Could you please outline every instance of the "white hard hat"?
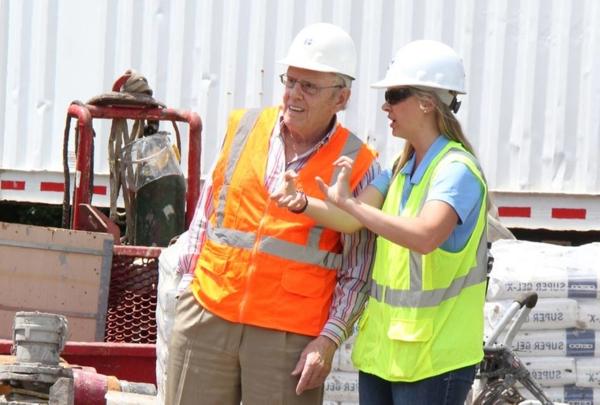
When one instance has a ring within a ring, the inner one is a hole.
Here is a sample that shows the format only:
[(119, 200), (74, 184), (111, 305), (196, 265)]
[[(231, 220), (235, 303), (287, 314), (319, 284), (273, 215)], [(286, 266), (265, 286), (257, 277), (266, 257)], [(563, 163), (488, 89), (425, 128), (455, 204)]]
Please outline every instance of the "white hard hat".
[(297, 34), (292, 43), (285, 58), (277, 61), (277, 63), (294, 67), (316, 71), (338, 73), (348, 76), (354, 80), (356, 73), (357, 55), (354, 43), (351, 37), (342, 29), (332, 24), (324, 23), (317, 23), (308, 26), (303, 29)]
[(418, 40), (409, 43), (398, 50), (391, 62), (384, 79), (372, 84), (373, 88), (386, 88), (398, 86), (412, 86), (451, 91), (461, 94), (465, 94), (465, 73), (462, 59), (452, 48), (440, 42), (431, 40)]

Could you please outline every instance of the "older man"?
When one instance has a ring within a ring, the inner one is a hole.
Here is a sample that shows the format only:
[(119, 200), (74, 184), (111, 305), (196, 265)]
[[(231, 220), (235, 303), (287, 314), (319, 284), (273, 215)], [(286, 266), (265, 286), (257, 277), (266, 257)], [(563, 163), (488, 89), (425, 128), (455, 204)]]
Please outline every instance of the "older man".
[(336, 174), (333, 162), (342, 155), (351, 156), (356, 163), (351, 182), (355, 193), (366, 186), (379, 171), (374, 152), (336, 121), (336, 113), (344, 109), (351, 93), (350, 86), (356, 71), (356, 53), (354, 43), (347, 33), (332, 24), (319, 23), (307, 26), (295, 38), (285, 58), (278, 62), (289, 67), (280, 77), (285, 89), (282, 106), (256, 110), (238, 110), (231, 114), (223, 146), (210, 180), (205, 185), (189, 233), (196, 255), (183, 257), (181, 266), (194, 273), (192, 282), (179, 299), (171, 341), (167, 379), (167, 404), (259, 405), (268, 404), (322, 404), (323, 383), (330, 370), (335, 350), (348, 336), (365, 302), (374, 242), (373, 236), (365, 231), (347, 236), (319, 226), (302, 213), (304, 206), (291, 213), (270, 200), (270, 195), (280, 187), (284, 171), (292, 169), (298, 173), (297, 183), (305, 194), (323, 197), (314, 179), (317, 175), (327, 182), (334, 182)]

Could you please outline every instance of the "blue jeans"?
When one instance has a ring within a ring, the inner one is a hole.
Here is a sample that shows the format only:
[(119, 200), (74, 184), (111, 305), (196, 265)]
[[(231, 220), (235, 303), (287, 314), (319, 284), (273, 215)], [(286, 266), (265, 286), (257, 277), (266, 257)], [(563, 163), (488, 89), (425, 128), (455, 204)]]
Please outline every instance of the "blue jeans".
[(473, 365), (415, 382), (391, 382), (370, 374), (359, 372), (359, 397), (361, 405), (463, 405), (474, 379), (477, 366)]

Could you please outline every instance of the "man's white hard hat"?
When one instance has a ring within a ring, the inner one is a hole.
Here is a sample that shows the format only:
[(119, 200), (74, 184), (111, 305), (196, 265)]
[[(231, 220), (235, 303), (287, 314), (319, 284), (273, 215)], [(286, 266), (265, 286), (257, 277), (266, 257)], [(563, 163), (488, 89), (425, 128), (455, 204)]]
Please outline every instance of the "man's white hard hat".
[(286, 57), (276, 62), (281, 64), (315, 71), (337, 73), (342, 74), (354, 79), (356, 75), (357, 55), (356, 49), (352, 38), (342, 29), (335, 25), (327, 23), (318, 23), (309, 25), (301, 30), (294, 39), (289, 49)]
[(378, 88), (386, 88), (400, 86), (410, 86), (453, 91), (459, 94), (466, 94), (465, 87), (465, 71), (461, 57), (449, 46), (441, 42), (430, 40), (417, 40), (407, 44), (398, 50), (391, 62), (384, 79), (372, 84), (371, 87)]

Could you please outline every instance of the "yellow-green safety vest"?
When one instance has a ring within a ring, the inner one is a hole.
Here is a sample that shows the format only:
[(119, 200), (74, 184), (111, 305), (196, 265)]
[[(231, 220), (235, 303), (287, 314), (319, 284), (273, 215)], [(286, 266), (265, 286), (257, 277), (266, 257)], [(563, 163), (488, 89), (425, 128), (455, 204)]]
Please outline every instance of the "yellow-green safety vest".
[(487, 187), (481, 171), (475, 158), (458, 143), (451, 140), (433, 159), (419, 183), (414, 186), (404, 207), (400, 213), (402, 191), (408, 176), (400, 174), (392, 181), (382, 209), (385, 213), (407, 217), (417, 217), (426, 201), (430, 183), (436, 172), (443, 169), (446, 163), (459, 161), (465, 164), (481, 182), (483, 189), (483, 200), (475, 228), (463, 249), (457, 252), (449, 252), (438, 248), (425, 256), (380, 237), (377, 240), (377, 252), (373, 270), (371, 291), (367, 306), (359, 322), (359, 330), (352, 356), (355, 367), (364, 372), (378, 376), (389, 381), (413, 382), (478, 363), (483, 358), (483, 312), (487, 263), (486, 214)]

